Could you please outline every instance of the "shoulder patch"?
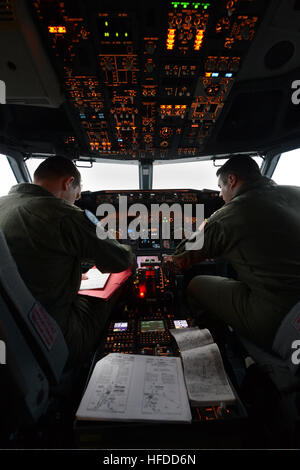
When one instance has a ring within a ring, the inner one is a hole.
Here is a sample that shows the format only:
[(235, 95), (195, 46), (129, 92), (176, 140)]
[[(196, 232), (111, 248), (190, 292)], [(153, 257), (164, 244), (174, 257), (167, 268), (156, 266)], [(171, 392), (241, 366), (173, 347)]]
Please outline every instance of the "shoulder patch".
[(84, 210), (85, 215), (90, 221), (91, 222), (95, 225), (98, 225), (99, 221), (97, 217), (90, 211), (86, 209), (87, 210)]

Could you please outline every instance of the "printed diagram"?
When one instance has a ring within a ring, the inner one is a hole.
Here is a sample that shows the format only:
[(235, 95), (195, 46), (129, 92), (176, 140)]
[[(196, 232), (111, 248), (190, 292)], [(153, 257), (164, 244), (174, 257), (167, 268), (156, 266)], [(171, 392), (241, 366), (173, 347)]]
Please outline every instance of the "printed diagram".
[(88, 406), (88, 410), (104, 410), (123, 413), (126, 409), (126, 401), (127, 399), (125, 386), (121, 386), (117, 384), (112, 383), (107, 385), (101, 384), (98, 385), (90, 401)]
[(96, 411), (120, 413), (125, 413), (127, 406), (129, 388), (130, 372), (128, 365), (124, 362), (116, 367), (112, 367), (112, 364), (107, 364), (103, 365), (101, 372), (98, 377), (98, 381), (94, 390), (89, 399), (87, 409), (91, 411)]
[(153, 385), (151, 390), (144, 392), (143, 407), (143, 412), (148, 413), (157, 413), (162, 412), (177, 413), (180, 408), (180, 403), (177, 396), (176, 391), (167, 395), (163, 389), (159, 386)]
[(142, 413), (147, 414), (155, 414), (160, 413), (177, 414), (181, 408), (181, 402), (177, 376), (177, 372), (176, 367), (162, 363), (157, 365), (149, 359), (149, 361), (146, 366), (145, 378), (142, 405)]

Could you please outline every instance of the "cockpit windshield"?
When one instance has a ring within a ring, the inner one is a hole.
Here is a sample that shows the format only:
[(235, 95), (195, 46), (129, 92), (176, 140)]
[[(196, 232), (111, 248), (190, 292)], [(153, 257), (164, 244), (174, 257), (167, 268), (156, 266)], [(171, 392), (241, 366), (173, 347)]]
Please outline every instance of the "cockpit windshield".
[[(202, 190), (203, 189), (209, 189), (218, 190), (216, 174), (218, 167), (225, 163), (226, 159), (218, 159), (215, 163), (211, 160), (194, 161), (175, 163), (155, 162), (153, 166), (153, 189), (181, 189), (186, 188)], [(82, 191), (90, 190), (91, 191), (125, 189), (139, 189), (138, 164), (135, 162), (131, 164), (119, 163), (102, 163), (94, 162), (92, 167), (84, 163), (80, 162), (78, 168), (82, 177)], [(26, 162), (29, 172), (32, 178), (35, 170), (43, 159), (29, 158)], [(260, 167), (262, 162), (262, 157), (253, 157)]]
[[(95, 191), (111, 189), (111, 190), (120, 189), (139, 189), (138, 163), (136, 162), (131, 164), (117, 163), (100, 163), (94, 162), (92, 167), (82, 162), (78, 164), (78, 168), (81, 174), (82, 182), (82, 191)], [(34, 172), (43, 159), (29, 158), (26, 162), (32, 180)]]

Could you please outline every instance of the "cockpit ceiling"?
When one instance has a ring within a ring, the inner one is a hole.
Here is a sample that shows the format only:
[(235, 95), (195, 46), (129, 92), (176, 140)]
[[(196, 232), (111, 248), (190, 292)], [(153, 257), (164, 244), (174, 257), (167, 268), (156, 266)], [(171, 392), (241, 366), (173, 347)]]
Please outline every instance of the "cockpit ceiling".
[(5, 0), (0, 7), (0, 78), (6, 84), (6, 104), (0, 105), (0, 145), (27, 153), (52, 152), (77, 157), (126, 160), (162, 160), (195, 158), (204, 155), (276, 151), (280, 152), (300, 146), (300, 65), (296, 53), (300, 48), (300, 1), (270, 0), (151, 1), (37, 0)]

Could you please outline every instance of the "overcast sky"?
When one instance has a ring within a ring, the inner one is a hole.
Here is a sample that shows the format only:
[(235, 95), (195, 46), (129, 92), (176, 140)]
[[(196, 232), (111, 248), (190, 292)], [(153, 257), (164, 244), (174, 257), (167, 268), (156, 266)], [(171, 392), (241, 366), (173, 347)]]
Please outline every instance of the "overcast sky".
[[(217, 179), (215, 175), (217, 170), (212, 161), (198, 162), (177, 163), (157, 165), (153, 166), (153, 189), (182, 189), (186, 188), (191, 189), (218, 189), (217, 184)], [(92, 191), (108, 189), (138, 189), (139, 184), (138, 173), (138, 164), (93, 163), (93, 168), (79, 168), (82, 176), (83, 186), (83, 191), (88, 190)], [(279, 184), (290, 184), (300, 186), (300, 148), (282, 155), (277, 167), (273, 176), (274, 181)], [(9, 191), (10, 187), (16, 183), (14, 176), (5, 156), (0, 155), (0, 176), (1, 180), (0, 191), (0, 195), (5, 195)], [(31, 175), (42, 160), (30, 159), (26, 161)], [(219, 161), (218, 166), (222, 164), (225, 161)]]

